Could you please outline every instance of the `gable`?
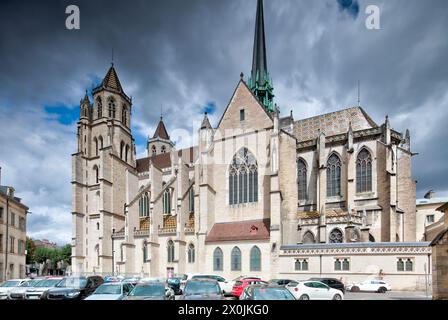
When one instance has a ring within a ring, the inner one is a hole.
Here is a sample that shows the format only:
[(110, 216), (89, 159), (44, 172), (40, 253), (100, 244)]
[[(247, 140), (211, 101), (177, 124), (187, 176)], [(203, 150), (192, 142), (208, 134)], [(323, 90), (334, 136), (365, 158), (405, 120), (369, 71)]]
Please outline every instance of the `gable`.
[[(247, 86), (244, 81), (240, 80), (230, 101), (218, 125), (218, 130), (234, 129), (238, 129), (246, 131), (252, 131), (272, 127), (273, 123), (272, 119)], [(245, 120), (240, 122), (240, 110), (244, 110)]]

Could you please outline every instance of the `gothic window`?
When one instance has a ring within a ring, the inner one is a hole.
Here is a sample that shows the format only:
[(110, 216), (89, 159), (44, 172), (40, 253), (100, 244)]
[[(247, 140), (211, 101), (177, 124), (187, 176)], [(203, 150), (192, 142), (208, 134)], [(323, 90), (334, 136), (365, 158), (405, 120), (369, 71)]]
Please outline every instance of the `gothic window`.
[(98, 140), (99, 142), (99, 146), (100, 150), (103, 149), (104, 145), (103, 144), (103, 139), (101, 135)]
[(332, 243), (342, 243), (343, 241), (343, 236), (342, 231), (336, 228), (330, 232), (329, 242)]
[(174, 258), (175, 252), (174, 244), (172, 240), (169, 240), (167, 246), (167, 259), (169, 263), (172, 262), (174, 262)]
[(162, 154), (166, 153), (166, 147), (164, 146), (161, 147), (161, 152)]
[(356, 163), (356, 192), (359, 193), (372, 191), (372, 158), (370, 152), (364, 148), (359, 152)]
[(242, 109), (240, 111), (240, 121), (244, 121), (245, 119), (245, 111), (246, 110)]
[(97, 138), (94, 138), (95, 154), (97, 157), (98, 155), (99, 149), (98, 142)]
[(163, 213), (166, 214), (170, 214), (171, 212), (171, 194), (170, 189), (166, 189), (163, 194)]
[(152, 146), (151, 150), (152, 148), (152, 156), (155, 156), (156, 154), (156, 147), (154, 146)]
[(234, 247), (231, 252), (231, 270), (234, 271), (240, 271), (241, 269), (241, 251), (238, 247)]
[(302, 243), (306, 244), (315, 243), (315, 238), (312, 232), (311, 231), (307, 231), (304, 235), (302, 241)]
[(143, 218), (149, 217), (149, 193), (147, 192), (140, 198), (139, 203), (139, 215), (142, 219)]
[(116, 107), (115, 100), (112, 98), (111, 97), (108, 101), (108, 105), (109, 117), (115, 119), (116, 113)]
[(233, 158), (229, 172), (229, 204), (232, 205), (237, 204), (258, 202), (258, 169), (256, 160), (252, 153), (247, 148), (242, 148)]
[(301, 200), (306, 200), (307, 198), (307, 172), (306, 163), (301, 159), (300, 158), (297, 162), (297, 170), (298, 194), (298, 199)]
[(413, 271), (413, 262), (412, 260), (408, 258), (405, 263), (405, 270), (408, 271)]
[(125, 151), (125, 160), (127, 163), (128, 159), (129, 149), (129, 145), (126, 144)]
[(120, 159), (123, 159), (124, 149), (125, 145), (123, 141), (121, 141), (120, 146)]
[(126, 105), (123, 105), (122, 110), (122, 122), (126, 127), (127, 123), (127, 109)]
[(260, 249), (256, 246), (252, 247), (252, 248), (250, 252), (250, 271), (261, 271), (261, 253)]
[(192, 186), (189, 191), (189, 211), (190, 213), (194, 212), (194, 190), (193, 186)]
[(97, 100), (97, 116), (98, 120), (100, 118), (102, 118), (102, 102), (100, 97), (98, 97)]
[(193, 244), (190, 244), (188, 248), (188, 263), (194, 263), (195, 261), (195, 248)]
[(223, 253), (222, 251), (219, 247), (215, 249), (213, 255), (213, 270), (216, 271), (223, 271)]
[(308, 269), (308, 259), (296, 259), (295, 264), (295, 270), (298, 271), (307, 271)]
[(93, 168), (94, 172), (95, 179), (95, 183), (98, 184), (99, 182), (99, 170), (98, 166), (95, 165)]
[(334, 262), (334, 270), (337, 271), (349, 271), (350, 269), (350, 262), (348, 258), (336, 258)]
[(332, 154), (329, 158), (327, 162), (327, 197), (341, 196), (341, 160), (336, 154)]
[(402, 260), (401, 258), (397, 260), (397, 271), (404, 271), (404, 263), (403, 258)]

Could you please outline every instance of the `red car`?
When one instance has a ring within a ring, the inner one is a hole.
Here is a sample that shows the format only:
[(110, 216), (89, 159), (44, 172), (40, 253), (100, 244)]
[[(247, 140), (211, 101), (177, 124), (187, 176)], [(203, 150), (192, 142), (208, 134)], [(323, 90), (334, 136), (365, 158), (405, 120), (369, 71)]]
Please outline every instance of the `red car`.
[(257, 284), (266, 284), (268, 283), (258, 278), (243, 278), (243, 279), (236, 281), (233, 287), (231, 295), (235, 297), (239, 298), (245, 288), (250, 285)]

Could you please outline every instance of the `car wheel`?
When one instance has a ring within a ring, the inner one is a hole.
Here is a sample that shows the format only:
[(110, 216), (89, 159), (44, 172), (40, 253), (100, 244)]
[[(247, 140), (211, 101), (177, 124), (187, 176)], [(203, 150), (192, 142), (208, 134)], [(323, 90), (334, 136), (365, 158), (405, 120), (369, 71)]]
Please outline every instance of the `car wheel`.
[(351, 292), (359, 292), (360, 290), (361, 289), (357, 286), (353, 286), (351, 289)]
[(342, 296), (340, 294), (336, 294), (333, 296), (333, 300), (342, 300)]
[(378, 293), (384, 293), (388, 290), (384, 287), (381, 287), (378, 289)]
[(300, 300), (310, 300), (309, 296), (305, 294), (304, 294), (300, 296), (299, 299)]

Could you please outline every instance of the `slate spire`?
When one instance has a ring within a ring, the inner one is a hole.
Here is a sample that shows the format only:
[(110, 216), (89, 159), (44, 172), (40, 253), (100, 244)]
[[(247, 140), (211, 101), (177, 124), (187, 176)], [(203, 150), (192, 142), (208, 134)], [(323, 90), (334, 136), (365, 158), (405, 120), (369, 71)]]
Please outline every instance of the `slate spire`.
[(161, 116), (157, 127), (153, 136), (153, 138), (159, 138), (167, 140), (171, 139), (170, 138), (168, 134), (165, 126), (163, 120), (162, 116)]

